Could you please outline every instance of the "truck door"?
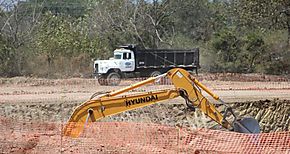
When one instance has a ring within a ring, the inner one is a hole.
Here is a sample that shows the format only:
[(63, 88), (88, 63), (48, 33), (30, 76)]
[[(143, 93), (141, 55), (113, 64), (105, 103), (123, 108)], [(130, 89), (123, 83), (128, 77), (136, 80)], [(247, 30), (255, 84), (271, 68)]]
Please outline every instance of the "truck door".
[(135, 63), (134, 56), (132, 52), (124, 52), (123, 54), (123, 58), (121, 66), (121, 71), (124, 72), (131, 72), (135, 70)]

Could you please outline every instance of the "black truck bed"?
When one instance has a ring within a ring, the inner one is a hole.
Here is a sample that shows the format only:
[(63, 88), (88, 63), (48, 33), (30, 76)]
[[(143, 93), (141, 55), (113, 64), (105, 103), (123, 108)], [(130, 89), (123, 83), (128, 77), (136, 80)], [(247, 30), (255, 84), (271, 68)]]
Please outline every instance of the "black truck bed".
[(154, 68), (175, 67), (187, 67), (198, 68), (200, 67), (199, 62), (199, 48), (196, 48), (188, 50), (168, 49), (146, 49), (136, 50), (134, 51), (135, 55), (136, 64), (136, 68)]

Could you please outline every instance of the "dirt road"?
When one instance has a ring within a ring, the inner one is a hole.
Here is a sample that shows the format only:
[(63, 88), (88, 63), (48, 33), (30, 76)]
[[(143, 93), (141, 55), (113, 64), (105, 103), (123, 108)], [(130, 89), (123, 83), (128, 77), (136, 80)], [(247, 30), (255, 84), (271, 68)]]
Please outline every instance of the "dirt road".
[[(0, 103), (4, 103), (39, 102), (53, 102), (74, 101), (78, 101), (82, 102), (88, 99), (93, 93), (102, 91), (103, 92), (113, 90), (117, 90), (121, 88), (126, 86), (126, 85), (114, 87), (106, 86), (99, 86), (95, 80), (74, 79), (72, 83), (70, 80), (58, 80), (58, 82), (54, 81), (54, 84), (40, 84), (36, 81), (29, 83), (12, 83), (0, 84)], [(233, 102), (254, 101), (259, 100), (279, 98), (280, 99), (290, 99), (290, 82), (244, 82), (222, 81), (203, 81), (202, 83), (204, 84), (215, 93), (220, 96), (223, 100), (230, 103)], [(152, 86), (147, 86), (141, 89), (141, 91), (146, 91), (160, 89), (173, 88), (173, 85), (150, 85)]]

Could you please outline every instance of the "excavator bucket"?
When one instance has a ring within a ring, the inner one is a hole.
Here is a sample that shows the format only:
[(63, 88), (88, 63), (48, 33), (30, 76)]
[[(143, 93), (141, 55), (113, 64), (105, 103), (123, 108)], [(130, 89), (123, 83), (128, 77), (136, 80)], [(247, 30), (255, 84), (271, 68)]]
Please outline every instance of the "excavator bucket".
[(258, 121), (256, 119), (249, 117), (245, 118), (244, 118), (240, 120), (238, 120), (233, 123), (233, 127), (235, 132), (244, 133), (251, 133), (255, 134), (260, 133), (260, 127)]

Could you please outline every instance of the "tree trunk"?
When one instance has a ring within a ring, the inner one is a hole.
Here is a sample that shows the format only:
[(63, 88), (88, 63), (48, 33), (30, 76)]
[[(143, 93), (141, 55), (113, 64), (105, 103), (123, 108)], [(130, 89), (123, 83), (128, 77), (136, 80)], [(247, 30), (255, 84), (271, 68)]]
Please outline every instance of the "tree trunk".
[(47, 65), (48, 63), (47, 76), (49, 79), (51, 72), (52, 59), (51, 56), (47, 55)]
[(288, 17), (287, 27), (288, 29), (288, 37), (287, 46), (290, 47), (290, 14)]
[(286, 13), (287, 18), (287, 22), (288, 36), (287, 47), (290, 47), (290, 2), (288, 8), (288, 9)]

